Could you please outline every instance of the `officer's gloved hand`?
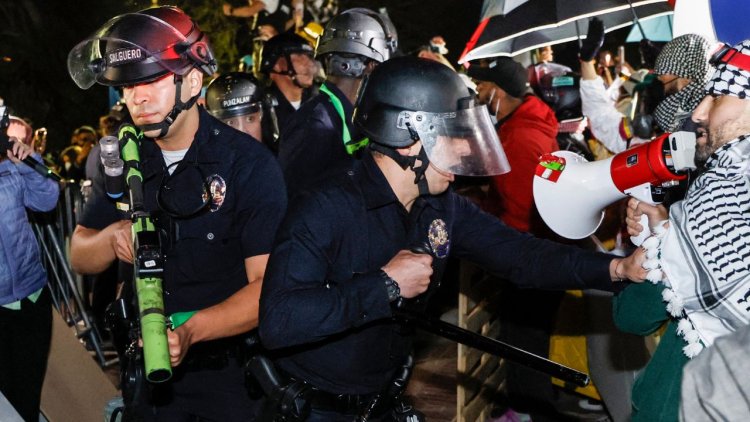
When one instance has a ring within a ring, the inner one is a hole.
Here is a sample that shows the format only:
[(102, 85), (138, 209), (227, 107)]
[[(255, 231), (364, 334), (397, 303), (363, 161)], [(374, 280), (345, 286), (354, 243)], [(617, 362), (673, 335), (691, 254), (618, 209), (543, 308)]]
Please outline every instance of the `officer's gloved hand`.
[(597, 55), (604, 42), (605, 32), (604, 24), (599, 18), (594, 17), (589, 20), (589, 23), (587, 37), (582, 43), (579, 52), (579, 58), (583, 61), (592, 61)]

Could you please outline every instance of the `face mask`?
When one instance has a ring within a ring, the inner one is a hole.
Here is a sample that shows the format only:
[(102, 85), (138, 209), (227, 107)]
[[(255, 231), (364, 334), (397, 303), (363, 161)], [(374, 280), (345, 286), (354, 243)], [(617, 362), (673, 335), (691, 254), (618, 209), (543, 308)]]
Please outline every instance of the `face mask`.
[(658, 126), (665, 132), (673, 132), (679, 129), (686, 115), (689, 116), (701, 101), (704, 96), (703, 84), (699, 84), (695, 82), (691, 82), (681, 90), (667, 97), (661, 101), (654, 111), (654, 117)]
[(491, 105), (495, 95), (495, 90), (494, 88), (491, 92), (490, 97), (487, 103), (487, 107), (489, 112), (490, 112), (490, 118), (493, 126), (496, 126), (498, 122), (497, 113), (499, 110), (496, 111), (496, 113), (492, 113), (491, 110)]

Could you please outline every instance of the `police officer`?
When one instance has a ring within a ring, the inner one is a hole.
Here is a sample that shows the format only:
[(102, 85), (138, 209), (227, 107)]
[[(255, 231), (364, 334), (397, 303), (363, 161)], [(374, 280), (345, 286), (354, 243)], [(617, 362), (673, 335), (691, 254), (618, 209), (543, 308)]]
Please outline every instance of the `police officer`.
[(316, 58), (323, 62), (327, 77), (320, 89), (320, 93), (302, 106), (283, 130), (279, 148), (279, 159), (285, 178), (290, 199), (300, 191), (317, 183), (333, 174), (341, 173), (352, 166), (354, 152), (362, 145), (363, 134), (352, 125), (353, 104), (363, 77), (371, 72), (377, 65), (392, 57), (397, 48), (397, 34), (395, 28), (387, 16), (362, 8), (355, 8), (343, 12), (332, 19), (326, 27), (316, 50)]
[(314, 79), (317, 72), (317, 65), (313, 58), (314, 50), (303, 38), (292, 32), (285, 32), (269, 39), (263, 46), (261, 57), (260, 72), (270, 80), (270, 86), (267, 91), (275, 100), (276, 104), (274, 108), (278, 121), (278, 126), (282, 132), (293, 114), (300, 108), (301, 104), (308, 100), (313, 94)]
[[(424, 304), (441, 278), (449, 255), (469, 259), (520, 286), (551, 289), (592, 288), (611, 290), (616, 279), (644, 280), (646, 273), (640, 265), (644, 258), (642, 250), (624, 259), (543, 240), (517, 232), (448, 189), (455, 175), (488, 175), (508, 171), (507, 162), (485, 107), (476, 105), (458, 74), (438, 62), (411, 57), (394, 58), (378, 66), (364, 83), (353, 120), (370, 139), (369, 149), (349, 173), (301, 196), (287, 216), (279, 232), (263, 286), (260, 315), (260, 337), (266, 348), (279, 349), (277, 363), (282, 372), (313, 387), (309, 399), (312, 409), (309, 421), (351, 421), (378, 394), (384, 392), (411, 349), (411, 335), (392, 321), (392, 304), (402, 298), (414, 305)], [(383, 420), (391, 416), (380, 414), (370, 420)]]
[[(69, 74), (80, 87), (87, 88), (95, 83), (123, 88), (123, 96), (133, 122), (144, 134), (140, 154), (145, 209), (155, 216), (157, 229), (164, 234), (161, 245), (165, 257), (163, 283), (166, 314), (180, 313), (190, 319), (168, 333), (169, 354), (174, 373), (170, 382), (152, 385), (151, 394), (143, 409), (144, 420), (205, 420), (244, 421), (253, 419), (255, 404), (247, 395), (240, 359), (242, 335), (257, 326), (259, 292), (272, 240), (286, 205), (282, 174), (268, 150), (243, 133), (221, 123), (195, 104), (202, 88), (203, 74), (211, 75), (217, 67), (205, 35), (183, 10), (164, 6), (115, 17), (68, 53)], [(107, 197), (99, 179), (74, 232), (71, 245), (71, 263), (78, 273), (98, 273), (116, 259), (133, 262), (130, 224), (119, 211), (124, 208)]]
[(209, 83), (205, 94), (207, 111), (212, 115), (226, 124), (251, 136), (257, 141), (262, 141), (261, 120), (263, 116), (263, 104), (264, 96), (263, 91), (257, 79), (248, 73), (240, 72), (231, 72), (220, 75)]

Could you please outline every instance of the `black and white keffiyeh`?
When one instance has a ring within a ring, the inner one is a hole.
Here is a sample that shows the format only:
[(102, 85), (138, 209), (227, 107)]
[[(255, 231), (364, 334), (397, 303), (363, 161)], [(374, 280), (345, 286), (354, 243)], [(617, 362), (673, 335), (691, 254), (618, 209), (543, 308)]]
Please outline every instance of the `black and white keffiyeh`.
[[(732, 95), (742, 99), (750, 98), (750, 72), (729, 64), (722, 63), (718, 65), (716, 70), (708, 81), (705, 88), (708, 95)], [(732, 47), (745, 55), (750, 55), (750, 40), (746, 40)]]
[(698, 177), (690, 188), (685, 199), (670, 208), (670, 225), (668, 229), (656, 229), (655, 234), (644, 243), (648, 259), (644, 265), (649, 271), (648, 281), (663, 283), (667, 288), (663, 293), (668, 312), (678, 320), (678, 332), (687, 343), (683, 350), (688, 357), (694, 357), (706, 346), (710, 346), (717, 337), (730, 333), (742, 326), (750, 324), (750, 226), (750, 135), (744, 135), (721, 147), (707, 160), (705, 172)]
[(684, 121), (697, 106), (705, 95), (704, 86), (713, 69), (709, 62), (709, 44), (706, 39), (699, 35), (693, 34), (684, 34), (667, 43), (657, 57), (654, 69), (655, 75), (669, 75), (689, 79), (690, 83), (678, 92), (666, 97), (657, 107), (654, 112), (654, 117), (659, 127), (665, 132), (673, 132), (679, 129)]

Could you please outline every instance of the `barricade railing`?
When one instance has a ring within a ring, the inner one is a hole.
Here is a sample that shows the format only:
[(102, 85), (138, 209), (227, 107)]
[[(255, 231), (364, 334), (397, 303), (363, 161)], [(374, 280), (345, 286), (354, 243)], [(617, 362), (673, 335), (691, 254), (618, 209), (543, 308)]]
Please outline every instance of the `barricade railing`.
[(102, 341), (99, 329), (90, 314), (89, 307), (82, 297), (83, 287), (83, 278), (72, 271), (69, 258), (69, 249), (70, 239), (83, 206), (83, 198), (80, 187), (77, 183), (66, 183), (61, 190), (57, 209), (48, 213), (29, 213), (31, 225), (40, 247), (42, 263), (48, 275), (48, 285), (54, 306), (69, 326), (74, 327), (76, 335), (95, 356), (96, 360), (102, 368), (117, 362), (117, 358), (107, 360), (102, 347)]

